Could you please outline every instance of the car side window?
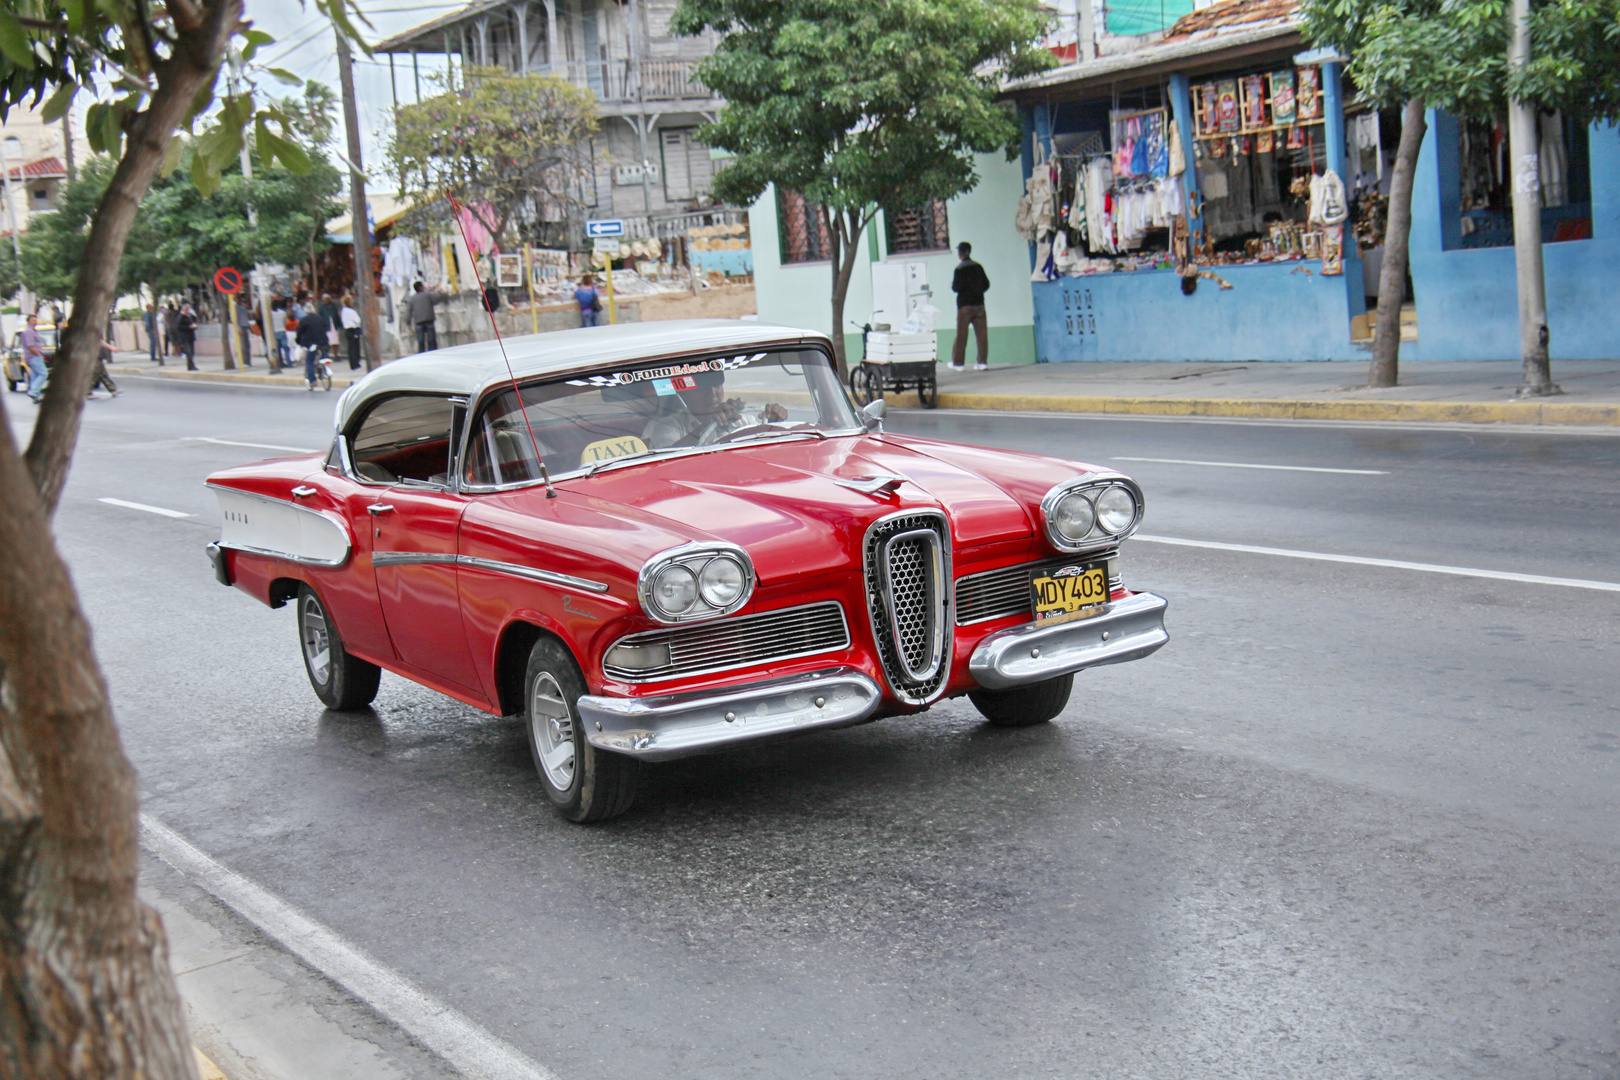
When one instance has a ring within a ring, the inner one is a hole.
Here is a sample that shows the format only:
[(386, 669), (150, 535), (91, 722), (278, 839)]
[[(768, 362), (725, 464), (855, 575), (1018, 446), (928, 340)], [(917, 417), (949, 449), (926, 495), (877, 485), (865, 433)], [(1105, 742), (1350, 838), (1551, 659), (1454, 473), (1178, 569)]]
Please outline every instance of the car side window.
[(369, 410), (352, 437), (351, 451), (355, 472), (363, 479), (384, 483), (408, 480), (444, 484), (449, 483), (455, 404), (449, 397), (417, 394), (406, 394), (382, 400)]

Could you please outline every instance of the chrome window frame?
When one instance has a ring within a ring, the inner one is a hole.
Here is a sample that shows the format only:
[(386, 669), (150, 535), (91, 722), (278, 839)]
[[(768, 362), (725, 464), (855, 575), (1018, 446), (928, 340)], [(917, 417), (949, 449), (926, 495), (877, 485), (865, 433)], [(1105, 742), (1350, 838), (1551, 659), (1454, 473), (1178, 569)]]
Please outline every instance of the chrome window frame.
[[(351, 421), (350, 428), (357, 431), (378, 406), (401, 397), (427, 397), (441, 399), (450, 404), (452, 411), (451, 436), (448, 451), (449, 483), (445, 485), (407, 478), (397, 478), (391, 481), (380, 481), (360, 476), (355, 467), (350, 433), (339, 429), (334, 433), (333, 446), (323, 464), (325, 471), (334, 471), (332, 457), (335, 452), (339, 460), (337, 470), (340, 475), (360, 485), (384, 489), (402, 486), (423, 490), (460, 493), (458, 484), (459, 464), (468, 425), (466, 420), (469, 398), (464, 394), (405, 390), (382, 396), (367, 404), (366, 409)], [(456, 414), (458, 410), (461, 414), (458, 437)]]
[[(700, 455), (743, 446), (771, 445), (776, 439), (751, 440), (745, 443), (720, 443), (607, 460), (551, 474), (547, 477), (489, 485), (464, 482), (459, 464), (469, 460), (472, 438), (478, 419), (494, 396), (513, 389), (512, 381), (500, 381), (485, 387), (468, 406), (462, 434), (455, 489), (462, 494), (498, 493), (545, 486), (608, 470)], [(747, 347), (770, 352), (815, 350), (823, 355), (833, 375), (833, 380), (860, 425), (852, 428), (820, 431), (827, 439), (868, 434), (862, 411), (851, 399), (848, 388), (837, 376), (836, 362), (832, 353), (819, 342), (784, 342)], [(699, 361), (733, 354), (735, 350), (716, 350), (710, 348), (625, 362), (614, 369)], [(593, 372), (588, 369), (528, 377), (517, 382), (517, 389), (549, 383), (589, 377)], [(782, 431), (780, 439), (805, 438), (806, 432)]]

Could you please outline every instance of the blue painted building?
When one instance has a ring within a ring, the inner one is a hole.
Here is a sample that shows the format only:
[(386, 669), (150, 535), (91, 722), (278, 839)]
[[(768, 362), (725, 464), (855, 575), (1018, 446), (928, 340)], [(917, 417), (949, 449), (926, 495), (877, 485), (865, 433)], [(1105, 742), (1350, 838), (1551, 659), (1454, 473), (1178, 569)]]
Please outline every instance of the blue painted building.
[[(1137, 268), (1031, 282), (1037, 361), (1144, 360), (1351, 360), (1365, 358), (1371, 337), (1367, 300), (1377, 292), (1376, 248), (1364, 273), (1352, 220), (1343, 224), (1342, 273), (1324, 273), (1323, 258), (1276, 259), (1265, 237), (1286, 243), (1290, 229), (1322, 232), (1303, 223), (1303, 201), (1289, 196), (1287, 180), (1330, 169), (1353, 191), (1384, 189), (1399, 129), (1398, 114), (1370, 110), (1345, 83), (1340, 58), (1307, 49), (1290, 6), (1269, 0), (1228, 0), (1183, 19), (1163, 40), (1121, 54), (1091, 59), (1008, 85), (1024, 123), (1023, 176), (1056, 158), (1064, 163), (1118, 149), (1120, 117), (1162, 109), (1185, 151), (1186, 220), (1193, 248), (1208, 242), (1222, 259), (1244, 259), (1241, 244), (1253, 255), (1240, 265), (1210, 264), (1190, 294), (1177, 271), (1172, 228), (1163, 259), (1125, 254), (1113, 264)], [(1410, 267), (1416, 338), (1403, 343), (1404, 357), (1429, 360), (1517, 359), (1519, 353), (1514, 261), (1507, 197), (1500, 185), (1502, 144), (1493, 126), (1432, 111), (1415, 181)], [(1542, 217), (1551, 344), (1554, 359), (1620, 358), (1620, 330), (1607, 314), (1620, 272), (1620, 131), (1606, 125), (1578, 131), (1549, 117), (1563, 172), (1543, 187), (1556, 193)], [(1236, 87), (1235, 108), (1248, 109), (1248, 86), (1260, 89), (1258, 122), (1215, 137), (1210, 89)], [(1320, 89), (1310, 122), (1271, 123), (1282, 86)], [(1015, 238), (1035, 268), (1038, 248)]]

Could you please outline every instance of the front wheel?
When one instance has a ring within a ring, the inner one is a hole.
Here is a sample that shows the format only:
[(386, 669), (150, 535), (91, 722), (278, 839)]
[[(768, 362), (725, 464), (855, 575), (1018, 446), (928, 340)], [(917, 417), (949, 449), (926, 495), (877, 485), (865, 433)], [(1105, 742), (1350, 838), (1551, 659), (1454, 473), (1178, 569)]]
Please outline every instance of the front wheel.
[(1001, 727), (1018, 727), (1031, 726), (1049, 721), (1059, 715), (1065, 707), (1071, 694), (1073, 673), (1029, 685), (1000, 691), (983, 690), (971, 691), (968, 696), (974, 705), (986, 718), (991, 725)]
[(333, 385), (330, 366), (326, 364), (322, 364), (317, 366), (317, 378), (324, 391), (331, 391)]
[(851, 393), (858, 405), (864, 406), (872, 402), (879, 395), (872, 376), (866, 365), (862, 364), (851, 370), (849, 377)]
[(301, 650), (308, 676), (317, 697), (330, 709), (337, 711), (354, 711), (369, 705), (378, 692), (381, 672), (380, 667), (348, 654), (314, 589), (300, 585), (296, 609)]
[(627, 812), (634, 799), (639, 771), (638, 760), (596, 748), (585, 738), (576, 703), (587, 690), (577, 664), (567, 649), (556, 639), (540, 638), (531, 651), (525, 677), (525, 722), (533, 760), (543, 786), (553, 805), (570, 821), (595, 823)]

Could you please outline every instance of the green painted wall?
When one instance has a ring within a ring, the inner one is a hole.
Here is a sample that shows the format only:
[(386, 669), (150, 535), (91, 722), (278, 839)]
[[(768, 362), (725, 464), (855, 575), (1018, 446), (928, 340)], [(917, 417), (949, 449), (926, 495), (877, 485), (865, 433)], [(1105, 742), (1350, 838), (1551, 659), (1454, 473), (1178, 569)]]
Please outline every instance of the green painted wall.
[[(948, 221), (952, 251), (925, 254), (903, 253), (892, 257), (894, 262), (925, 261), (936, 307), (942, 310), (938, 325), (938, 355), (948, 360), (955, 333), (955, 298), (949, 283), (957, 263), (954, 245), (965, 240), (973, 244), (973, 257), (984, 266), (993, 286), (986, 297), (986, 313), (990, 331), (992, 364), (1032, 363), (1036, 359), (1027, 244), (1012, 229), (1013, 213), (1023, 188), (1020, 165), (999, 155), (981, 155), (975, 160), (980, 182), (973, 190), (948, 202)], [(831, 268), (829, 262), (781, 265), (775, 191), (770, 189), (750, 208), (751, 240), (755, 261), (755, 286), (760, 321), (831, 332)], [(867, 236), (852, 276), (845, 307), (845, 319), (860, 324), (871, 319), (871, 262), (888, 257), (881, 216)], [(851, 357), (859, 355), (859, 333), (845, 326), (846, 342)], [(974, 345), (970, 339), (968, 363), (972, 362)]]

